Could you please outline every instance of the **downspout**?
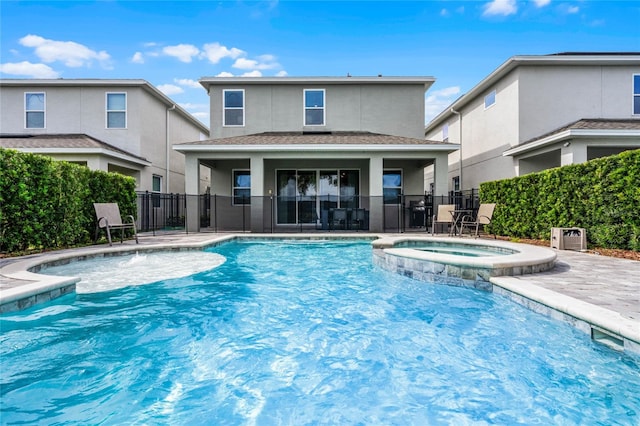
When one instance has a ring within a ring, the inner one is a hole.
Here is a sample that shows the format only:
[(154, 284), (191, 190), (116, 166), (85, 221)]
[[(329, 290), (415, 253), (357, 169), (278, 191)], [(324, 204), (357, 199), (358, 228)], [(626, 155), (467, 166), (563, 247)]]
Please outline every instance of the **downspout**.
[(463, 189), (463, 179), (462, 156), (462, 117), (461, 113), (452, 108), (451, 107), (450, 112), (458, 116), (459, 124), (459, 146), (460, 144), (459, 153), (459, 177), (460, 191), (464, 190)]
[(175, 110), (176, 106), (174, 103), (171, 107), (166, 110), (166, 133), (165, 137), (166, 141), (165, 140), (166, 150), (166, 166), (165, 177), (166, 175), (165, 184), (165, 193), (169, 193), (170, 175), (170, 144), (169, 139), (170, 141), (169, 130), (170, 132), (169, 120), (170, 112)]

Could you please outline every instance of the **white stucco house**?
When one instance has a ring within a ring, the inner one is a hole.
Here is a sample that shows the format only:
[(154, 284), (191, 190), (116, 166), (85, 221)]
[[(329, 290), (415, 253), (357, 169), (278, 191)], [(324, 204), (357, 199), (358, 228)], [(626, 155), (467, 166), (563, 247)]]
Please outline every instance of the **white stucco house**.
[[(424, 197), (424, 167), (432, 166), (435, 178), (435, 193), (446, 193), (448, 156), (459, 147), (451, 142), (424, 140), (425, 93), (435, 80), (429, 77), (206, 77), (199, 80), (210, 96), (211, 139), (176, 144), (172, 147), (186, 157), (186, 194), (197, 195), (202, 164), (209, 169), (215, 214), (212, 219), (219, 227), (239, 216), (245, 218), (252, 232), (324, 225), (333, 220), (329, 213), (335, 209), (353, 209), (366, 213), (366, 228), (375, 231), (383, 231), (391, 209), (397, 210), (402, 196), (409, 194)], [(190, 230), (198, 230), (198, 217), (187, 217), (187, 225)], [(199, 198), (191, 197), (189, 202), (196, 203)], [(199, 211), (193, 205), (189, 212)]]
[[(566, 53), (538, 56), (513, 56), (432, 120), (425, 128), (425, 139), (460, 143), (461, 149), (449, 155), (449, 186), (451, 190), (477, 188), (484, 181), (513, 177), (564, 165), (580, 163), (595, 158), (615, 154), (625, 150), (640, 148), (640, 53)], [(433, 172), (427, 169), (427, 182), (433, 181)]]
[[(184, 192), (184, 156), (171, 149), (172, 145), (179, 142), (209, 138), (209, 129), (147, 81), (136, 79), (1, 79), (0, 84), (0, 147), (47, 155), (57, 159), (83, 164), (92, 169), (118, 173), (135, 177), (138, 191), (163, 192)], [(205, 189), (209, 184), (207, 175), (199, 186)]]

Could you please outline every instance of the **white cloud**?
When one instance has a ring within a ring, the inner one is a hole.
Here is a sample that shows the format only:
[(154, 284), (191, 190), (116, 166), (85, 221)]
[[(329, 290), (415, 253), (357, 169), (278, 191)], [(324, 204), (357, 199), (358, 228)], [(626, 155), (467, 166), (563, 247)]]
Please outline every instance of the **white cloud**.
[(183, 62), (188, 63), (192, 62), (192, 58), (200, 54), (200, 50), (196, 47), (190, 44), (179, 44), (177, 45), (164, 47), (162, 50), (164, 54), (169, 56), (176, 57), (179, 61)]
[(234, 63), (232, 66), (239, 69), (250, 70), (259, 69), (260, 65), (258, 61), (244, 58), (238, 58)]
[(179, 94), (184, 92), (184, 90), (180, 87), (175, 85), (169, 84), (158, 85), (157, 87), (161, 92), (168, 96)]
[(443, 8), (440, 12), (440, 16), (441, 16), (445, 17), (450, 15), (448, 11), (448, 10)]
[(35, 35), (30, 34), (24, 37), (19, 40), (20, 44), (26, 47), (30, 47), (35, 48), (35, 53), (44, 63), (51, 63), (57, 61), (63, 62), (67, 67), (77, 67), (90, 66), (94, 60), (100, 62), (104, 68), (109, 68), (110, 55), (103, 51), (97, 52), (85, 46), (75, 42), (69, 41), (59, 41), (51, 40)]
[(59, 73), (55, 71), (47, 65), (43, 64), (35, 64), (25, 61), (18, 63), (10, 63), (0, 64), (0, 73), (25, 76), (32, 78), (45, 78), (50, 79), (59, 77)]
[(288, 76), (288, 73), (286, 71), (282, 70), (277, 73), (276, 74), (277, 77), (284, 77)]
[(516, 0), (493, 0), (485, 4), (484, 9), (483, 16), (491, 16), (500, 15), (507, 16), (513, 14), (517, 12)]
[(181, 86), (183, 86), (191, 88), (202, 89), (202, 87), (199, 83), (198, 81), (191, 79), (176, 79), (178, 78), (174, 79), (174, 82)]
[(458, 86), (452, 86), (430, 92), (429, 91), (425, 101), (425, 121), (427, 122), (436, 117), (441, 112), (455, 101), (459, 96), (462, 89)]
[(221, 59), (226, 58), (230, 58), (235, 59), (241, 56), (246, 55), (246, 52), (236, 48), (229, 49), (225, 46), (223, 46), (216, 42), (203, 45), (203, 52), (201, 56), (206, 58), (213, 64), (217, 64)]
[(252, 70), (254, 71), (247, 72), (241, 75), (241, 77), (262, 77), (262, 73), (261, 72), (257, 70)]
[(549, 3), (550, 5), (551, 0), (533, 0), (536, 6), (540, 8), (548, 5)]
[(131, 59), (131, 62), (134, 63), (143, 64), (144, 62), (143, 54), (140, 52), (136, 52)]
[(235, 76), (231, 73), (225, 71), (216, 75), (216, 77), (233, 77)]
[(567, 10), (567, 13), (571, 14), (575, 14), (579, 12), (580, 8), (577, 6), (569, 6)]

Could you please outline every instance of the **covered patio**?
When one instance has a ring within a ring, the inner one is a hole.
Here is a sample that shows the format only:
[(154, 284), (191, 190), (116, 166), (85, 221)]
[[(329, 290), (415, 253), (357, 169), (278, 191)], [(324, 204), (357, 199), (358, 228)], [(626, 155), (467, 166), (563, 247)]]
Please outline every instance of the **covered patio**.
[[(434, 196), (447, 194), (448, 154), (458, 149), (456, 144), (365, 132), (270, 132), (264, 133), (200, 141), (174, 145), (174, 149), (184, 154), (186, 162), (185, 177), (187, 195), (198, 195), (199, 170), (201, 165), (209, 168), (211, 185), (208, 198), (187, 196), (187, 203), (198, 203), (202, 198), (215, 205), (215, 210), (227, 212), (211, 218), (210, 226), (218, 229), (237, 230), (237, 219), (241, 216), (251, 232), (286, 231), (291, 228), (328, 229), (365, 229), (375, 233), (390, 228), (387, 220), (399, 221), (397, 211), (406, 199), (417, 204), (426, 194), (424, 168), (433, 164), (435, 172)], [(202, 226), (198, 212), (202, 211), (203, 206), (187, 206), (187, 230), (197, 232)]]

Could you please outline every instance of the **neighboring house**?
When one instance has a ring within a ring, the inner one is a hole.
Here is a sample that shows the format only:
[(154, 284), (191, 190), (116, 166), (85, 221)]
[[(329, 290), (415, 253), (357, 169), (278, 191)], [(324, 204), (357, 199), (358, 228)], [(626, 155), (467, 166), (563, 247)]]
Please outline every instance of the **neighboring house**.
[[(210, 168), (213, 195), (226, 197), (227, 214), (214, 217), (218, 227), (225, 227), (224, 221), (247, 214), (247, 204), (251, 231), (261, 232), (274, 227), (280, 230), (300, 226), (326, 225), (330, 209), (362, 209), (366, 211), (366, 228), (375, 231), (387, 229), (384, 221), (389, 219), (407, 194), (424, 199), (424, 167), (432, 165), (435, 171), (435, 194), (447, 192), (447, 158), (458, 147), (454, 144), (424, 140), (425, 91), (434, 83), (431, 77), (348, 77), (275, 77), (271, 78), (225, 77), (202, 78), (200, 82), (209, 93), (212, 139), (174, 145), (174, 149), (186, 156), (186, 194), (198, 194), (199, 164)], [(199, 223), (196, 216), (188, 216), (189, 230), (198, 230)], [(220, 211), (221, 199), (217, 198), (216, 212)], [(198, 212), (194, 205), (189, 211)], [(198, 198), (190, 197), (192, 204)]]
[[(174, 143), (207, 138), (209, 129), (156, 88), (144, 80), (58, 79), (53, 80), (1, 79), (0, 84), (0, 146), (46, 155), (59, 159), (85, 165), (92, 169), (118, 173), (135, 177), (138, 191), (167, 192), (184, 192), (184, 157), (170, 148)], [(206, 181), (198, 183), (202, 188), (210, 184)]]
[[(544, 56), (513, 56), (428, 124), (425, 133), (426, 139), (461, 143), (461, 150), (449, 156), (450, 190), (477, 188), (484, 181), (513, 177), (564, 165), (580, 163), (594, 158), (616, 154), (625, 150), (640, 148), (640, 53), (564, 53)], [(432, 172), (427, 170), (427, 183), (433, 179)]]

